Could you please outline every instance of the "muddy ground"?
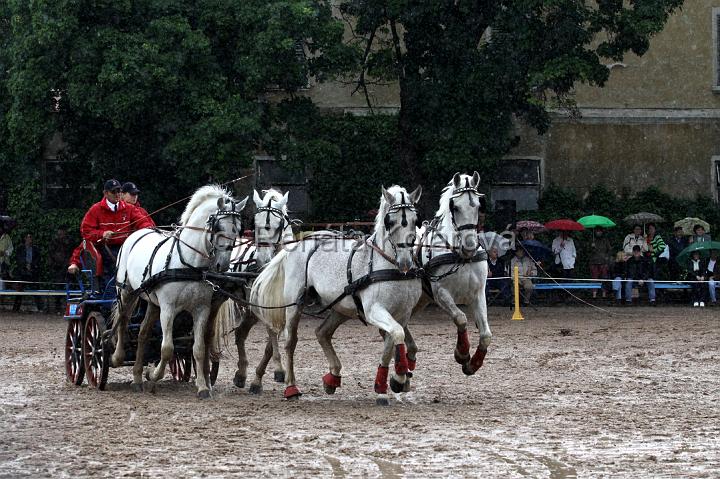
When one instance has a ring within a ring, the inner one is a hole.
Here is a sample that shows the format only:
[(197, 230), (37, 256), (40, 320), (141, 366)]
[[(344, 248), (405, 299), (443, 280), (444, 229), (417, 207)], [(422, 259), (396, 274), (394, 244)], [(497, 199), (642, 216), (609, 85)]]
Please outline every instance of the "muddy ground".
[[(358, 323), (348, 323), (338, 331), (337, 344), (344, 366), (343, 385), (333, 397), (324, 394), (320, 380), (327, 366), (312, 332), (317, 320), (303, 320), (297, 354), (299, 385), (305, 394), (298, 403), (281, 400), (283, 386), (266, 379), (264, 395), (258, 397), (233, 387), (234, 361), (229, 357), (222, 365), (213, 400), (197, 401), (193, 385), (165, 379), (153, 393), (131, 393), (129, 368), (111, 370), (107, 392), (65, 384), (63, 362), (65, 322), (58, 315), (0, 313), (0, 477), (189, 476), (217, 477), (231, 474), (291, 476), (450, 477), (472, 476), (507, 477), (669, 476), (717, 477), (720, 470), (720, 309), (694, 309), (687, 307), (613, 309), (610, 313), (583, 308), (556, 307), (526, 311), (526, 321), (511, 321), (508, 309), (492, 308), (490, 314), (494, 340), (484, 366), (475, 377), (465, 377), (453, 361), (454, 327), (435, 310), (430, 310), (412, 326), (421, 351), (412, 391), (394, 399), (390, 407), (376, 407), (372, 384), (381, 346), (377, 332)], [(251, 365), (256, 362), (265, 334), (257, 327), (251, 335)]]

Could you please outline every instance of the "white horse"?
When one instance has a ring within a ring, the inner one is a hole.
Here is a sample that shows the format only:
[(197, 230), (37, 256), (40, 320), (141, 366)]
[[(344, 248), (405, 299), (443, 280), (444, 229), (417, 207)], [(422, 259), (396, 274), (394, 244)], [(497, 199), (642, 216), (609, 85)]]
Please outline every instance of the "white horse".
[[(208, 324), (214, 288), (201, 279), (202, 271), (222, 272), (228, 269), (234, 244), (241, 233), (240, 212), (248, 200), (235, 201), (222, 187), (211, 185), (198, 189), (192, 197), (181, 217), (181, 225), (171, 235), (147, 228), (131, 234), (123, 245), (118, 256), (116, 279), (119, 291), (118, 298), (112, 314), (113, 330), (117, 339), (111, 365), (118, 366), (123, 364), (125, 354), (124, 339), (128, 318), (141, 297), (148, 302), (148, 309), (140, 327), (136, 359), (133, 370), (133, 388), (141, 390), (145, 343), (152, 326), (159, 317), (162, 329), (161, 360), (154, 369), (148, 372), (148, 379), (153, 383), (161, 379), (173, 354), (173, 322), (178, 312), (187, 311), (193, 317), (193, 354), (198, 372), (196, 383), (200, 399), (209, 397), (209, 366), (206, 343), (211, 337), (212, 329)], [(151, 287), (143, 282), (163, 271), (168, 272), (172, 277)]]
[[(268, 189), (262, 198), (255, 190), (253, 195), (256, 211), (254, 218), (255, 232), (255, 242), (239, 244), (232, 253), (231, 271), (256, 271), (268, 263), (283, 244), (294, 239), (291, 221), (288, 216), (287, 204), (288, 200), (288, 193), (283, 194), (276, 190)], [(243, 388), (246, 382), (248, 362), (245, 343), (252, 327), (258, 322), (258, 318), (244, 305), (229, 300), (221, 308), (216, 317), (216, 331), (219, 337), (223, 337), (234, 329), (238, 356), (237, 369), (233, 381), (236, 387)], [(285, 375), (280, 357), (277, 336), (268, 327), (268, 341), (262, 358), (256, 369), (256, 377), (250, 387), (250, 393), (259, 394), (262, 389), (261, 381), (269, 362), (272, 358), (275, 367), (274, 374), (276, 382), (284, 382)]]
[[(413, 258), (413, 250), (417, 217), (414, 205), (420, 198), (421, 191), (419, 187), (411, 193), (398, 186), (393, 186), (387, 190), (383, 189), (373, 235), (367, 240), (355, 240), (339, 237), (330, 237), (328, 232), (320, 232), (288, 247), (276, 255), (255, 281), (251, 291), (252, 311), (275, 332), (286, 329), (288, 337), (285, 345), (286, 357), (286, 387), (284, 395), (287, 399), (296, 399), (301, 394), (295, 383), (294, 361), (298, 324), (304, 305), (312, 300), (333, 310), (326, 322), (335, 321), (334, 329), (347, 319), (359, 316), (385, 333), (385, 342), (381, 362), (376, 374), (375, 385), (378, 404), (388, 405), (387, 393), (389, 364), (395, 350), (395, 370), (390, 382), (394, 390), (402, 390), (408, 370), (404, 328), (421, 294), (421, 286)], [(340, 378), (338, 367), (323, 379), (339, 386)], [(351, 293), (346, 287), (351, 279), (354, 285), (363, 278), (372, 279)], [(328, 357), (336, 356), (331, 344), (321, 342)]]
[[(492, 337), (487, 318), (487, 309), (485, 291), (488, 269), (486, 252), (480, 247), (476, 231), (479, 213), (485, 208), (484, 197), (477, 189), (480, 182), (480, 175), (476, 171), (472, 176), (456, 173), (443, 191), (435, 218), (425, 229), (419, 240), (418, 257), (425, 271), (426, 280), (422, 297), (412, 314), (416, 314), (433, 301), (451, 317), (457, 328), (458, 338), (454, 354), (457, 362), (461, 364), (465, 374), (472, 375), (481, 367)], [(480, 332), (479, 346), (471, 359), (469, 352), (470, 346), (467, 328), (467, 315), (456, 305), (468, 305), (469, 312)], [(408, 352), (411, 367), (414, 367), (417, 349), (414, 342), (408, 341)]]

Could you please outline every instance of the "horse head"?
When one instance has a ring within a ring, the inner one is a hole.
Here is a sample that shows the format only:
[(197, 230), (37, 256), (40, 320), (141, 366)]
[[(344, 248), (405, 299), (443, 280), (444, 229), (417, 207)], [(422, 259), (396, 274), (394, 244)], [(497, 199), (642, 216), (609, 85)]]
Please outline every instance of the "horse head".
[(398, 186), (393, 186), (388, 189), (382, 188), (382, 196), (375, 229), (381, 247), (383, 242), (388, 242), (392, 250), (392, 259), (401, 272), (406, 273), (415, 265), (413, 251), (416, 235), (416, 226), (418, 218), (415, 204), (419, 201), (422, 191), (420, 185), (410, 194), (405, 188)]
[(287, 212), (287, 206), (289, 194), (287, 191), (284, 195), (275, 189), (264, 190), (264, 197), (254, 190), (253, 199), (256, 209), (254, 220), (255, 224), (255, 237), (257, 252), (256, 258), (259, 264), (265, 264), (271, 259), (281, 245), (290, 223)]
[(455, 240), (454, 245), (458, 250), (459, 255), (466, 259), (473, 258), (479, 246), (477, 234), (477, 226), (479, 221), (480, 213), (484, 212), (485, 204), (484, 195), (477, 190), (480, 183), (480, 176), (476, 170), (472, 176), (464, 174), (456, 173), (444, 192), (447, 209), (447, 214), (452, 224)]
[(231, 257), (233, 249), (238, 238), (242, 234), (241, 213), (247, 203), (248, 197), (240, 201), (237, 201), (228, 196), (221, 196), (217, 201), (217, 211), (208, 217), (209, 244), (208, 253), (210, 271), (221, 272), (228, 270), (230, 265)]

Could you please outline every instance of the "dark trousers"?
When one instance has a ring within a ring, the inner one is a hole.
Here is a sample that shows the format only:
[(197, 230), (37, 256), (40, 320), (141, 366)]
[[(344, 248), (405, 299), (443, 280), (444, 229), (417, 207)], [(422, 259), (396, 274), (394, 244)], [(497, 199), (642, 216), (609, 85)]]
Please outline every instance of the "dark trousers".
[(707, 301), (706, 293), (707, 293), (707, 283), (692, 283), (692, 302), (703, 302)]
[(485, 294), (489, 304), (491, 301), (489, 289), (499, 289), (499, 297), (501, 298), (503, 305), (509, 304), (510, 300), (510, 279), (499, 279), (486, 282)]
[(103, 274), (102, 278), (104, 283), (100, 285), (100, 289), (104, 289), (108, 282), (115, 277), (116, 269), (116, 261), (121, 245), (103, 245), (99, 250), (102, 256)]

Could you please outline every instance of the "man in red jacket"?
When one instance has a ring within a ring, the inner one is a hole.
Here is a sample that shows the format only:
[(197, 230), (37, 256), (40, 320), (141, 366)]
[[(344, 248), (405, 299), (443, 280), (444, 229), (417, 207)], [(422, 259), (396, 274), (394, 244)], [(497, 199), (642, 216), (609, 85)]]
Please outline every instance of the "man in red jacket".
[(116, 257), (122, 244), (132, 232), (143, 228), (155, 226), (152, 220), (132, 205), (126, 203), (120, 199), (121, 193), (121, 184), (115, 178), (105, 181), (102, 200), (94, 204), (88, 211), (82, 221), (80, 230), (82, 238), (97, 246), (102, 256), (104, 276), (109, 279), (114, 274)]

